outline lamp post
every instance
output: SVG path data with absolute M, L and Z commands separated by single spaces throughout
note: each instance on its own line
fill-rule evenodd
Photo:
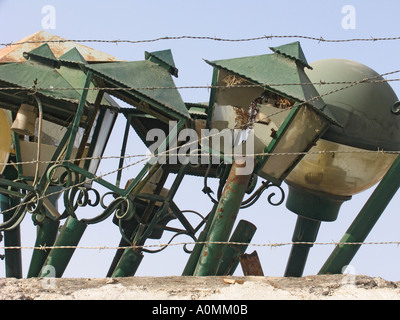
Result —
M 313 70 L 306 72 L 312 82 L 333 82 L 348 81 L 353 84 L 340 91 L 346 85 L 340 84 L 328 84 L 317 87 L 318 92 L 322 95 L 328 109 L 343 127 L 330 127 L 328 130 L 286 179 L 289 189 L 289 193 L 286 205 L 288 209 L 297 214 L 298 218 L 293 236 L 293 242 L 309 242 L 305 244 L 293 244 L 284 276 L 302 276 L 309 251 L 316 239 L 321 221 L 335 221 L 343 202 L 350 200 L 353 195 L 363 191 L 377 183 L 385 174 L 392 164 L 395 158 L 394 154 L 367 152 L 380 150 L 391 151 L 400 150 L 400 125 L 399 118 L 392 111 L 392 107 L 398 99 L 391 88 L 376 72 L 364 65 L 353 61 L 338 59 L 320 60 L 312 64 Z
M 73 176 L 79 180 L 78 173 L 71 173 L 75 164 L 78 171 L 84 171 L 92 174 L 96 172 L 99 162 L 98 158 L 102 155 L 117 114 L 114 110 L 119 107 L 110 98 L 87 89 L 93 86 L 90 73 L 86 74 L 80 67 L 85 62 L 77 50 L 73 49 L 57 59 L 46 43 L 25 54 L 26 61 L 19 63 L 10 63 L 0 66 L 0 85 L 8 87 L 15 86 L 18 91 L 3 90 L 0 95 L 1 106 L 14 112 L 18 111 L 10 129 L 14 132 L 13 142 L 15 155 L 17 179 L 1 179 L 1 184 L 6 187 L 4 192 L 22 200 L 21 205 L 14 212 L 8 220 L 1 224 L 1 229 L 6 231 L 17 229 L 27 211 L 31 212 L 33 220 L 38 229 L 36 246 L 51 246 L 55 240 L 59 221 L 69 214 L 59 214 L 56 204 L 58 197 L 48 200 L 48 195 L 65 187 L 70 187 L 69 183 L 76 182 L 69 178 Z M 29 267 L 28 276 L 36 276 L 50 254 L 35 250 Z M 73 84 L 85 89 L 78 93 L 69 80 L 75 82 Z M 34 120 L 39 115 L 39 124 L 36 129 Z M 86 160 L 76 160 L 86 157 L 91 158 Z M 24 90 L 18 90 L 21 86 Z
M 243 159 L 235 159 L 208 233 L 207 239 L 199 259 L 194 275 L 216 275 L 223 254 L 224 246 L 212 242 L 224 242 L 228 240 L 252 173 L 256 174 L 278 185 L 282 182 L 302 158 L 304 152 L 307 152 L 332 124 L 337 124 L 331 114 L 324 109 L 325 105 L 312 85 L 304 85 L 305 82 L 310 82 L 303 68 L 310 68 L 299 43 L 295 42 L 283 46 L 272 48 L 273 54 L 207 62 L 214 67 L 213 85 L 218 87 L 211 92 L 209 109 L 210 113 L 209 123 L 212 128 L 223 130 L 241 130 L 252 129 L 244 145 L 247 164 L 254 160 L 254 154 L 260 154 L 251 170 L 243 170 Z M 232 140 L 224 141 L 223 147 L 213 142 L 210 145 L 211 152 L 222 155 L 228 142 L 232 148 Z M 272 85 L 281 83 L 298 84 L 276 87 Z M 281 158 L 273 153 L 286 155 Z

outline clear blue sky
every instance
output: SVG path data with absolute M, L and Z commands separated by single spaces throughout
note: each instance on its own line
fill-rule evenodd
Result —
M 42 12 L 43 5 L 51 5 L 56 9 L 56 27 L 46 31 L 68 39 L 136 40 L 151 39 L 167 36 L 211 36 L 236 39 L 272 35 L 302 35 L 332 39 L 339 39 L 399 36 L 397 21 L 400 2 L 390 0 L 328 1 L 308 0 L 298 1 L 238 0 L 198 1 L 179 0 L 131 1 L 42 1 L 0 0 L 0 43 L 14 42 L 31 34 L 43 29 L 42 21 L 45 16 Z M 281 45 L 298 39 L 284 39 L 278 39 L 231 43 L 205 40 L 181 40 L 163 41 L 141 44 L 117 44 L 83 43 L 125 60 L 143 60 L 145 51 L 172 49 L 180 77 L 175 82 L 177 86 L 206 85 L 211 83 L 212 69 L 203 60 L 222 59 L 269 53 L 268 47 Z M 358 61 L 382 73 L 400 69 L 399 59 L 400 41 L 329 43 L 306 40 L 300 40 L 308 62 L 329 58 L 344 58 Z M 284 205 L 273 207 L 266 203 L 265 195 L 252 208 L 241 211 L 238 219 L 247 219 L 258 227 L 253 243 L 269 243 L 290 242 L 296 218 Z M 356 273 L 382 277 L 391 280 L 400 280 L 400 249 L 396 246 L 363 246 L 351 263 Z M 65 273 L 64 277 L 104 277 L 115 252 L 108 250 L 77 250 Z M 146 254 L 136 275 L 144 276 L 180 275 L 188 257 L 179 246 L 169 248 L 155 255 Z M 338 242 L 367 199 L 372 189 L 357 196 L 343 205 L 338 221 L 322 224 L 317 242 Z M 175 200 L 182 210 L 193 209 L 205 214 L 211 209 L 211 204 L 201 191 L 203 187 L 201 179 L 186 178 Z M 400 219 L 398 215 L 399 199 L 395 197 L 366 241 L 398 241 Z M 250 247 L 249 252 L 257 250 L 266 276 L 282 276 L 290 250 L 289 245 L 272 249 L 268 247 Z M 117 228 L 108 220 L 97 225 L 89 227 L 80 244 L 84 246 L 109 246 L 118 245 L 119 235 Z M 333 246 L 313 246 L 304 274 L 316 274 L 333 249 Z M 184 89 L 180 91 L 185 102 L 203 102 L 209 100 L 209 91 L 202 89 Z M 35 230 L 28 215 L 22 225 L 23 245 L 33 246 L 35 237 Z M 344 29 L 342 25 L 342 7 L 352 5 L 355 9 L 355 29 Z M 143 153 L 144 149 L 132 130 L 128 154 Z M 123 119 L 119 119 L 112 140 L 118 142 L 122 140 Z M 119 143 L 110 143 L 105 155 L 118 155 L 120 150 Z M 116 168 L 116 163 L 106 162 L 99 170 L 104 173 Z M 31 252 L 24 249 L 24 276 L 27 271 Z M 124 179 L 134 177 L 139 167 L 124 173 Z M 400 87 L 399 82 L 390 82 L 398 95 Z M 4 268 L 0 265 L 0 276 L 4 274 Z M 182 237 L 176 241 L 191 241 Z

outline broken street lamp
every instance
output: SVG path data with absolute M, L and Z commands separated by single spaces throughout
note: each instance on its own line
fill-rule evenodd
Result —
M 311 68 L 307 62 L 299 42 L 296 42 L 270 49 L 275 53 L 256 56 L 207 62 L 214 67 L 213 86 L 210 102 L 210 123 L 211 127 L 219 130 L 228 129 L 237 129 L 242 130 L 251 129 L 249 137 L 243 146 L 247 150 L 242 153 L 248 158 L 256 154 L 256 160 L 255 173 L 263 178 L 279 185 L 307 152 L 335 121 L 331 115 L 325 110 L 325 105 L 305 73 L 303 68 Z M 222 148 L 216 150 L 211 146 L 212 150 L 221 152 Z
M 380 150 L 391 151 L 400 151 L 400 120 L 393 107 L 397 100 L 396 94 L 384 79 L 370 68 L 357 62 L 340 59 L 328 59 L 312 63 L 313 69 L 306 73 L 313 82 L 324 81 L 330 83 L 318 86 L 318 92 L 323 95 L 328 109 L 343 127 L 331 127 L 285 180 L 289 187 L 289 193 L 286 205 L 288 209 L 297 214 L 298 218 L 293 238 L 293 242 L 308 242 L 313 243 L 316 239 L 321 221 L 336 221 L 340 207 L 344 201 L 351 199 L 352 195 L 359 193 L 369 188 L 381 180 L 396 158 L 395 154 L 379 152 L 367 152 Z M 285 274 L 287 276 L 301 276 L 304 268 L 308 253 L 312 244 L 295 244 L 292 249 Z M 331 84 L 345 81 L 355 85 L 350 86 L 345 84 Z M 346 90 L 339 90 L 346 86 Z
M 215 275 L 219 267 L 214 261 L 220 261 L 224 248 L 212 243 L 228 241 L 236 217 L 253 172 L 278 186 L 305 154 L 335 121 L 324 110 L 325 105 L 305 73 L 304 68 L 309 67 L 299 43 L 295 42 L 281 47 L 272 48 L 273 54 L 207 62 L 214 67 L 213 81 L 209 107 L 210 128 L 224 131 L 233 130 L 234 135 L 239 130 L 253 129 L 243 146 L 246 151 L 238 156 L 245 157 L 246 167 L 242 157 L 239 161 L 234 147 L 236 138 L 224 142 L 223 148 L 213 139 L 210 143 L 212 155 L 219 154 L 226 159 L 227 142 L 230 150 L 234 150 L 234 160 L 206 239 L 210 244 L 205 244 L 194 272 L 195 276 Z M 249 168 L 249 159 L 254 161 L 256 155 L 256 165 Z M 225 138 L 226 134 L 219 135 Z
M 21 205 L 14 210 L 9 219 L 0 225 L 0 230 L 12 230 L 18 227 L 28 210 L 32 214 L 32 218 L 38 229 L 38 236 L 35 246 L 52 245 L 57 234 L 59 221 L 67 216 L 73 218 L 75 208 L 73 202 L 78 190 L 70 191 L 72 186 L 78 182 L 82 183 L 87 181 L 87 189 L 91 186 L 82 173 L 94 175 L 96 171 L 116 118 L 118 105 L 109 97 L 90 89 L 94 87 L 89 75 L 82 71 L 81 66 L 87 63 L 75 47 L 57 59 L 46 43 L 22 55 L 27 59 L 17 63 L 13 62 L 0 65 L 0 86 L 5 89 L 0 92 L 0 105 L 8 116 L 8 123 L 12 120 L 13 142 L 12 158 L 9 163 L 16 162 L 0 180 L 1 190 L 5 197 L 11 197 L 18 200 L 22 199 Z M 36 277 L 48 253 L 41 250 L 34 250 L 28 275 Z M 56 200 L 48 199 L 48 194 L 65 189 L 64 204 L 68 200 L 69 207 L 65 206 L 65 212 L 60 214 L 56 207 Z M 7 203 L 1 210 L 9 210 Z M 12 113 L 16 114 L 15 119 L 10 119 Z M 40 239 L 40 235 L 44 235 L 46 239 Z M 35 120 L 39 117 L 38 126 Z M 81 90 L 75 88 L 86 88 Z

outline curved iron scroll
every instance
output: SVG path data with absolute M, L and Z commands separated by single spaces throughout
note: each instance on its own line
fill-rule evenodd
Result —
M 272 193 L 268 196 L 267 200 L 271 205 L 276 206 L 282 204 L 285 198 L 285 194 L 283 189 L 279 186 L 272 183 L 273 182 L 266 181 L 262 181 L 262 185 L 247 199 L 243 201 L 240 207 L 242 209 L 247 208 L 253 205 L 261 196 L 264 191 L 271 187 L 277 187 L 281 194 L 281 197 L 279 201 L 275 202 L 272 201 L 272 197 L 276 196 L 276 193 Z
M 268 196 L 267 200 L 271 205 L 276 206 L 281 205 L 285 199 L 285 195 L 284 191 L 280 186 L 276 185 L 271 182 L 267 181 L 263 181 L 261 186 L 247 199 L 243 201 L 240 207 L 242 209 L 247 208 L 253 205 L 260 197 L 264 191 L 271 187 L 277 187 L 281 194 L 281 198 L 276 203 L 272 200 L 276 195 L 276 193 L 272 193 Z M 220 181 L 217 194 L 217 200 L 211 195 L 214 193 L 211 188 L 207 185 L 207 181 L 211 166 L 209 166 L 204 177 L 204 187 L 202 191 L 209 197 L 214 204 L 218 203 L 225 185 L 227 172 L 231 167 L 224 167 L 221 163 L 217 171 L 217 178 L 220 178 Z M 248 187 L 245 193 L 250 194 L 254 190 L 257 183 L 257 175 L 253 174 Z

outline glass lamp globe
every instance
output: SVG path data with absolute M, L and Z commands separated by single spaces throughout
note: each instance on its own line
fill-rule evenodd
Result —
M 307 70 L 307 74 L 312 82 L 354 82 L 366 79 L 373 80 L 361 83 L 331 94 L 327 94 L 349 84 L 325 84 L 315 87 L 323 98 L 329 110 L 343 127 L 331 127 L 300 162 L 286 179 L 289 189 L 287 207 L 292 211 L 308 218 L 324 221 L 332 221 L 336 219 L 341 204 L 352 196 L 369 188 L 381 180 L 395 159 L 396 154 L 369 152 L 378 150 L 389 151 L 395 151 L 400 150 L 400 118 L 391 110 L 397 100 L 397 96 L 389 85 L 375 71 L 364 65 L 354 61 L 339 59 L 326 59 L 311 64 L 314 70 Z

